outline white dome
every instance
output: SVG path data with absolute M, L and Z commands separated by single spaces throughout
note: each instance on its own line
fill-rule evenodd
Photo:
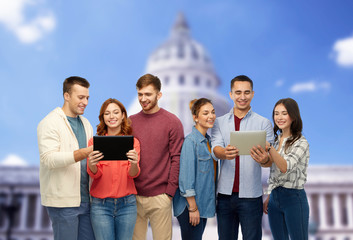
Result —
M 213 65 L 207 52 L 199 43 L 191 38 L 189 28 L 183 15 L 180 13 L 177 17 L 177 19 L 171 31 L 169 39 L 155 50 L 150 56 L 147 63 L 146 72 L 149 73 L 154 73 L 161 78 L 163 88 L 171 84 L 170 78 L 162 78 L 166 73 L 175 72 L 193 71 L 195 76 L 198 73 L 202 75 L 194 79 L 194 85 L 192 82 L 186 82 L 185 87 L 191 87 L 186 83 L 191 83 L 191 86 L 196 85 L 197 87 L 202 86 L 215 88 L 219 86 L 219 80 L 215 73 Z M 179 81 L 178 85 L 183 86 L 181 79 L 173 79 Z M 207 79 L 203 75 L 205 74 L 209 75 Z
M 188 25 L 185 20 L 183 14 L 179 14 L 175 23 L 171 31 L 170 37 L 153 52 L 148 59 L 145 72 L 158 76 L 162 84 L 162 97 L 159 101 L 159 106 L 177 115 L 183 124 L 185 134 L 190 133 L 193 123 L 191 113 L 189 107 L 189 103 L 192 99 L 204 97 L 211 99 L 215 108 L 217 117 L 229 111 L 230 107 L 226 99 L 217 93 L 217 89 L 220 83 L 220 81 L 214 70 L 211 60 L 205 49 L 197 42 L 190 37 L 190 33 Z M 128 113 L 133 114 L 139 112 L 141 108 L 136 98 L 129 109 Z

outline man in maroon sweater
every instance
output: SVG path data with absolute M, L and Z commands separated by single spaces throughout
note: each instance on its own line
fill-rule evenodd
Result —
M 148 219 L 152 229 L 153 239 L 159 239 L 163 240 L 172 239 L 172 199 L 178 187 L 180 152 L 184 138 L 183 127 L 179 119 L 173 114 L 158 106 L 158 100 L 162 97 L 161 88 L 161 83 L 159 78 L 150 74 L 146 74 L 139 78 L 136 84 L 139 102 L 143 110 L 134 115 L 130 116 L 132 122 L 133 134 L 139 140 L 141 145 L 140 166 L 141 172 L 139 177 L 135 178 L 135 184 L 138 194 L 136 198 L 137 204 L 137 217 L 133 239 L 136 240 L 145 240 L 147 231 Z

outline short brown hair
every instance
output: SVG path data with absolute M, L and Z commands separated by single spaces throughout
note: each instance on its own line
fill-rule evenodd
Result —
M 138 79 L 138 80 L 136 84 L 136 88 L 139 89 L 140 89 L 149 85 L 153 85 L 154 88 L 159 91 L 161 90 L 161 82 L 159 78 L 158 77 L 151 74 L 146 74 L 142 76 Z
M 72 76 L 70 77 L 65 79 L 65 81 L 63 83 L 63 94 L 67 93 L 66 92 L 70 94 L 71 93 L 71 89 L 73 85 L 77 84 L 83 87 L 88 88 L 90 87 L 90 83 L 84 78 L 76 76 Z
M 206 98 L 202 98 L 198 99 L 195 99 L 191 101 L 190 101 L 189 105 L 192 115 L 193 115 L 197 117 L 200 111 L 201 107 L 207 104 L 208 103 L 212 104 L 211 100 L 210 100 Z

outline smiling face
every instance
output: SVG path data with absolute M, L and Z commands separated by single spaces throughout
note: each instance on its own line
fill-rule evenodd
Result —
M 282 132 L 290 132 L 290 128 L 292 123 L 292 120 L 290 116 L 287 111 L 287 110 L 283 104 L 280 104 L 276 106 L 274 112 L 274 122 L 278 127 L 278 128 L 282 130 Z
M 213 127 L 216 117 L 215 110 L 212 104 L 210 103 L 206 103 L 201 107 L 197 116 L 193 115 L 194 120 L 196 123 L 195 127 L 202 133 L 206 133 L 208 129 Z
M 71 89 L 70 93 L 66 92 L 64 93 L 64 97 L 65 101 L 63 109 L 66 115 L 70 117 L 76 117 L 83 114 L 85 109 L 88 104 L 89 94 L 89 89 L 85 87 L 81 86 L 77 84 L 74 84 L 71 88 Z
M 144 113 L 149 114 L 151 114 L 156 112 L 159 110 L 158 101 L 161 98 L 162 94 L 161 92 L 154 88 L 154 86 L 150 84 L 151 85 L 148 85 L 139 89 L 138 90 L 138 99 Z
M 106 125 L 108 134 L 110 134 L 112 132 L 116 133 L 114 134 L 120 133 L 121 129 L 121 125 L 123 120 L 125 116 L 122 112 L 119 106 L 115 103 L 110 103 L 104 112 L 103 116 L 104 122 Z
M 231 99 L 233 100 L 234 104 L 236 110 L 247 112 L 250 108 L 250 106 L 252 99 L 254 95 L 254 91 L 252 90 L 250 82 L 244 81 L 235 81 L 229 94 Z

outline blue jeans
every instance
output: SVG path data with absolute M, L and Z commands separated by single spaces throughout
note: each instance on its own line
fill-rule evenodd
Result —
M 136 199 L 135 195 L 129 195 L 124 197 L 118 198 L 109 198 L 101 199 L 92 197 L 91 204 L 91 219 L 94 232 L 95 236 L 97 240 L 112 240 L 116 239 L 125 240 L 132 239 L 134 229 L 136 221 L 137 211 L 136 203 Z
M 262 197 L 254 198 L 239 198 L 238 193 L 233 193 L 230 195 L 218 194 L 216 212 L 217 210 L 217 223 L 219 240 L 234 240 L 238 239 L 238 229 L 240 224 L 243 237 L 244 240 L 261 240 L 262 236 L 262 229 L 261 222 L 262 224 L 263 206 Z
M 63 208 L 51 207 L 46 207 L 49 217 L 51 221 L 55 240 L 95 240 L 94 234 L 92 228 L 90 217 L 90 203 L 81 203 L 80 207 L 67 207 Z
M 183 240 L 202 240 L 202 236 L 207 222 L 207 218 L 200 218 L 200 222 L 197 226 L 192 226 L 189 222 L 189 212 L 187 207 L 186 207 L 182 214 L 177 217 L 181 230 L 181 236 Z
M 289 189 L 281 187 L 276 187 L 271 193 L 268 206 L 268 214 L 269 222 L 272 234 L 274 239 L 284 240 L 288 240 L 290 235 L 290 239 L 301 240 L 308 240 L 309 209 L 309 207 L 305 191 L 304 189 L 299 190 L 295 189 Z

